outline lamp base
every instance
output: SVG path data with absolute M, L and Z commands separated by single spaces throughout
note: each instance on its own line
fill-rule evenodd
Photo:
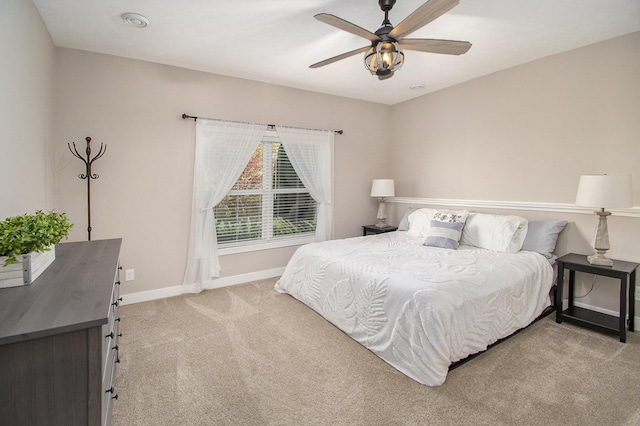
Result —
M 594 265 L 609 266 L 613 266 L 613 261 L 605 256 L 603 251 L 603 253 L 597 253 L 593 255 L 587 256 L 587 259 L 589 263 Z
M 375 225 L 375 227 L 380 228 L 384 228 L 388 226 L 386 223 L 386 213 L 385 198 L 378 198 L 379 202 L 379 206 L 377 216 L 377 221 Z
M 605 254 L 610 248 L 607 223 L 607 218 L 611 213 L 602 208 L 601 210 L 596 212 L 599 218 L 595 236 L 594 237 L 594 247 L 596 254 L 587 257 L 588 262 L 591 264 L 605 266 L 613 266 L 613 261 L 605 256 Z

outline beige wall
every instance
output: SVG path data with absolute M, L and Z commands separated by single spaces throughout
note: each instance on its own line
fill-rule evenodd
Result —
M 371 180 L 388 166 L 384 150 L 391 131 L 385 119 L 391 108 L 387 106 L 139 61 L 60 48 L 57 55 L 55 105 L 56 123 L 53 137 L 57 163 L 61 165 L 56 174 L 58 203 L 75 224 L 71 240 L 86 240 L 86 182 L 77 178 L 84 165 L 67 151 L 66 143 L 73 141 L 81 148 L 87 135 L 93 138 L 92 145 L 95 153 L 101 142 L 108 145 L 106 155 L 95 163 L 93 170 L 101 176 L 92 182 L 92 239 L 123 237 L 122 261 L 124 268 L 134 268 L 136 279 L 122 287 L 125 294 L 181 285 L 186 263 L 190 218 L 195 126 L 193 120 L 182 120 L 182 113 L 206 117 L 327 129 L 343 129 L 345 134 L 335 136 L 335 236 L 342 237 L 360 235 L 360 225 L 372 222 L 376 206 L 369 196 Z M 221 257 L 222 276 L 226 277 L 285 266 L 294 248 L 283 248 Z
M 54 208 L 51 154 L 50 147 L 53 118 L 52 101 L 55 48 L 37 10 L 31 1 L 17 0 L 3 0 L 0 4 L 0 56 L 2 62 L 0 72 L 0 221 L 6 217 L 26 213 L 33 213 L 36 209 L 48 210 Z
M 633 176 L 635 206 L 640 205 L 640 56 L 640 32 L 553 56 L 500 72 L 393 106 L 394 137 L 391 175 L 396 179 L 396 196 L 410 197 L 573 204 L 575 198 L 579 175 L 591 173 L 625 173 Z M 567 252 L 589 253 L 591 240 L 597 221 L 594 215 L 586 214 L 516 212 L 508 212 L 531 218 L 564 218 L 571 221 L 559 244 L 560 255 Z M 640 263 L 640 218 L 613 216 L 609 219 L 612 257 Z M 599 278 L 592 294 L 580 301 L 613 310 L 617 309 L 617 291 L 610 281 Z M 396 205 L 395 217 L 407 206 Z
M 396 195 L 421 197 L 556 202 L 573 202 L 579 175 L 587 173 L 630 173 L 634 175 L 636 205 L 640 205 L 640 171 L 638 167 L 640 156 L 640 54 L 640 32 L 553 56 L 500 72 L 393 106 L 394 139 L 392 167 L 397 182 Z

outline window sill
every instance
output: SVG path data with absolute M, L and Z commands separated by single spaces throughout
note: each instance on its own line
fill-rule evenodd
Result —
M 259 243 L 235 246 L 231 247 L 218 247 L 218 253 L 220 256 L 236 254 L 264 250 L 293 246 L 298 246 L 315 242 L 315 238 L 311 236 L 305 238 L 287 239 L 263 243 Z

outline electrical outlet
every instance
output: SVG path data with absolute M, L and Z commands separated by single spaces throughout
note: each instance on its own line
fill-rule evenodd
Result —
M 636 286 L 635 293 L 635 297 L 636 301 L 640 301 L 640 286 Z
M 134 269 L 129 269 L 125 270 L 125 281 L 130 281 L 134 280 Z

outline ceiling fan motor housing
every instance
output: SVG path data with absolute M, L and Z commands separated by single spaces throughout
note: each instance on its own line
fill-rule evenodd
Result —
M 379 0 L 379 5 L 381 9 L 382 10 L 386 12 L 392 9 L 396 2 L 396 0 Z

